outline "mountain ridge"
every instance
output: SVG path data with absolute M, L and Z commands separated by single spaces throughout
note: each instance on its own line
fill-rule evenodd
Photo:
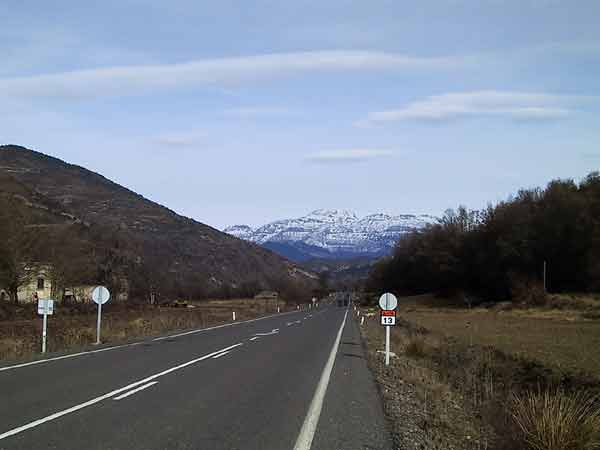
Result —
M 259 288 L 275 289 L 286 283 L 302 283 L 311 281 L 313 275 L 264 247 L 234 237 L 193 219 L 181 216 L 168 208 L 144 197 L 88 169 L 65 162 L 57 158 L 14 145 L 0 146 L 0 176 L 11 189 L 31 203 L 42 203 L 60 214 L 64 214 L 83 224 L 102 231 L 103 236 L 114 236 L 126 250 L 121 251 L 127 255 L 129 266 L 138 260 L 160 264 L 162 273 L 174 276 L 180 285 L 202 287 L 207 293 L 252 284 Z
M 296 261 L 304 261 L 314 258 L 344 259 L 367 256 L 372 257 L 379 257 L 390 253 L 398 239 L 403 235 L 422 228 L 439 220 L 435 216 L 424 214 L 408 214 L 394 215 L 382 213 L 375 213 L 360 217 L 352 211 L 339 209 L 319 209 L 299 218 L 278 220 L 255 228 L 245 225 L 235 225 L 225 228 L 223 231 L 239 238 L 260 244 Z

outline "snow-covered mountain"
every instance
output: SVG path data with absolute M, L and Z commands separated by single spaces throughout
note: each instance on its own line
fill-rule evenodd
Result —
M 351 211 L 343 210 L 326 210 L 320 209 L 300 218 L 279 220 L 254 229 L 246 225 L 236 225 L 226 228 L 224 232 L 262 245 L 293 260 L 302 261 L 314 258 L 349 258 L 363 256 L 380 256 L 389 253 L 398 239 L 404 234 L 422 228 L 428 224 L 437 222 L 437 218 L 427 215 L 399 215 L 395 216 L 381 213 L 369 215 L 361 218 Z

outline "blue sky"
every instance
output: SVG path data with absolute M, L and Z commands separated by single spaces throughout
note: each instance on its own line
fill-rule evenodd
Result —
M 220 228 L 235 223 L 260 224 L 276 219 L 299 216 L 318 208 L 352 209 L 360 215 L 376 212 L 438 214 L 461 203 L 474 209 L 502 199 L 522 187 L 541 185 L 554 178 L 581 178 L 600 165 L 600 1 L 498 0 L 376 1 L 156 1 L 124 0 L 103 2 L 2 0 L 0 36 L 0 143 L 19 144 L 92 169 L 180 213 Z

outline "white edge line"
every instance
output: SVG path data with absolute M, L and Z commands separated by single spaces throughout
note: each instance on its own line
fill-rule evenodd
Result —
M 258 337 L 260 336 L 255 336 L 249 339 L 250 341 L 254 341 L 260 338 Z
M 114 400 L 120 400 L 125 398 L 136 393 L 152 386 L 158 383 L 157 381 L 154 381 L 139 387 L 126 393 L 114 398 Z
M 9 366 L 4 367 L 0 367 L 0 372 L 39 364 L 49 362 L 71 358 L 85 355 L 90 354 L 98 353 L 106 351 L 111 350 L 128 347 L 142 344 L 144 342 L 137 342 L 110 347 L 94 350 L 81 352 L 50 358 L 37 360 L 25 363 Z
M 294 450 L 310 450 L 317 427 L 327 389 L 340 343 L 341 338 L 346 321 L 348 311 L 347 309 L 344 318 L 339 330 L 327 362 L 325 366 L 305 419 L 295 444 Z
M 24 363 L 8 366 L 0 367 L 0 372 L 26 367 L 34 365 L 66 359 L 113 350 L 123 348 L 140 345 L 148 341 L 140 341 L 137 342 L 125 344 L 94 350 L 80 352 L 51 358 L 41 359 Z M 228 326 L 252 322 L 264 319 L 295 313 L 299 311 L 290 311 L 287 312 L 271 315 L 245 321 L 224 324 L 213 327 L 200 329 L 178 334 L 160 337 L 152 339 L 152 341 L 159 341 L 165 339 L 173 338 L 190 334 L 208 331 Z
M 121 393 L 130 389 L 149 382 L 155 379 L 180 369 L 212 357 L 217 354 L 227 351 L 242 345 L 242 343 L 238 343 L 203 356 L 179 365 L 163 371 L 105 394 L 80 404 L 39 419 L 0 434 L 0 440 L 4 439 L 40 425 L 47 422 L 54 420 L 71 413 L 75 412 L 84 408 L 100 402 L 108 398 L 111 398 Z

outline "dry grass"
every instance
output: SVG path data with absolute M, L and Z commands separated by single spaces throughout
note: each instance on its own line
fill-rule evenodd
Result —
M 142 337 L 162 334 L 179 330 L 206 327 L 232 321 L 232 311 L 236 310 L 236 320 L 240 321 L 275 313 L 278 306 L 251 299 L 240 299 L 223 301 L 193 302 L 193 308 L 150 307 L 138 308 L 128 308 L 121 305 L 109 305 L 103 313 L 102 330 L 102 343 L 116 343 Z M 54 315 L 48 318 L 48 351 L 55 352 L 83 348 L 95 342 L 96 336 L 96 314 L 93 307 L 86 312 L 73 312 L 64 307 L 59 306 Z M 38 317 L 34 319 L 8 320 L 0 322 L 0 360 L 13 360 L 40 353 L 42 319 Z M 280 301 L 279 306 L 283 312 L 289 308 Z
M 597 357 L 600 346 L 600 321 L 579 312 L 571 310 L 535 309 L 513 309 L 506 311 L 493 309 L 477 308 L 472 309 L 451 307 L 442 307 L 436 299 L 421 297 L 417 300 L 408 297 L 401 302 L 400 315 L 407 320 L 431 331 L 455 338 L 468 345 L 474 344 L 493 347 L 506 353 L 541 363 L 561 373 L 572 373 L 585 372 L 597 376 L 600 372 L 600 358 Z
M 455 388 L 448 380 L 447 373 L 439 370 L 431 359 L 442 350 L 442 343 L 439 337 L 409 325 L 402 321 L 391 331 L 391 350 L 398 356 L 392 359 L 390 367 L 384 367 L 383 358 L 377 351 L 382 348 L 384 341 L 384 327 L 380 326 L 376 316 L 367 319 L 362 329 L 363 336 L 366 342 L 371 366 L 382 389 L 386 412 L 392 423 L 392 428 L 398 448 L 414 449 L 443 450 L 457 449 L 480 450 L 489 448 L 489 431 L 484 423 L 465 406 L 470 401 L 468 394 Z
M 416 334 L 418 335 L 411 336 L 408 341 L 405 348 L 405 354 L 410 357 L 415 357 L 420 358 L 425 356 L 425 338 L 420 334 Z
M 513 394 L 510 404 L 510 413 L 521 432 L 523 439 L 531 450 L 590 450 L 600 448 L 600 405 L 598 397 L 581 390 L 570 395 L 560 388 L 550 389 L 530 391 L 522 395 Z

